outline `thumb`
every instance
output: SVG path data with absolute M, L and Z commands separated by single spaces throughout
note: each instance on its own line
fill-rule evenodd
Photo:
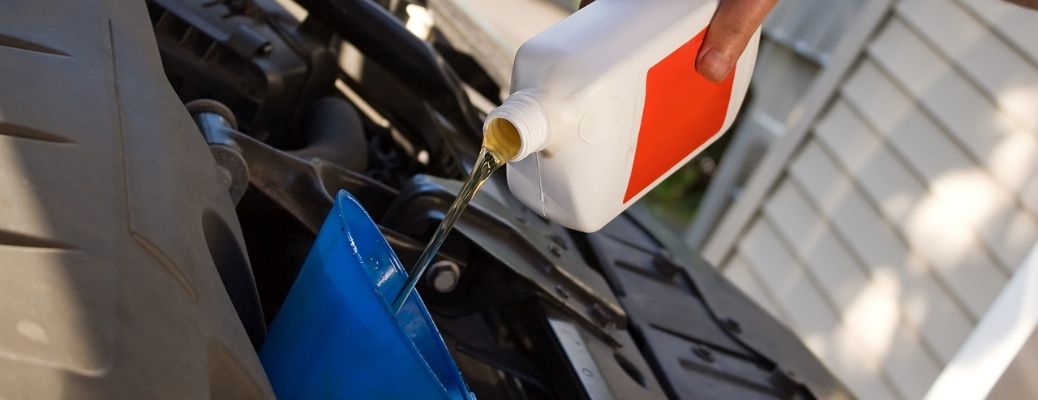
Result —
M 699 52 L 696 63 L 696 69 L 702 76 L 711 81 L 718 82 L 726 78 L 736 61 L 747 46 L 748 42 L 777 2 L 777 0 L 721 0 L 708 29 L 704 43 Z

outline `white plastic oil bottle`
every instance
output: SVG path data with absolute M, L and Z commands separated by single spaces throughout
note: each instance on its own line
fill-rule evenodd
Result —
M 589 233 L 599 229 L 720 136 L 731 126 L 746 93 L 757 52 L 759 30 L 724 82 L 709 82 L 695 71 L 696 58 L 717 5 L 717 0 L 598 0 L 531 39 L 521 47 L 515 59 L 510 96 L 488 115 L 484 128 L 487 139 L 519 146 L 506 169 L 510 189 L 522 202 L 540 214 L 567 227 Z

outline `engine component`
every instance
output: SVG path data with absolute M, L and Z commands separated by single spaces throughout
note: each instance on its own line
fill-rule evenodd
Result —
M 174 89 L 184 102 L 202 98 L 218 100 L 235 111 L 242 130 L 282 148 L 298 147 L 292 128 L 311 100 L 330 93 L 337 72 L 334 49 L 326 45 L 332 36 L 307 29 L 259 2 L 232 0 L 148 0 L 147 4 L 161 53 L 164 70 Z
M 144 2 L 113 0 L 79 2 L 36 0 L 2 2 L 0 16 L 0 177 L 0 268 L 4 271 L 0 293 L 0 378 L 0 399 L 137 399 L 162 397 L 180 399 L 217 398 L 274 399 L 253 347 L 263 341 L 265 330 L 235 209 L 219 179 L 209 151 L 164 76 Z
M 432 287 L 436 291 L 440 293 L 448 293 L 454 290 L 457 286 L 461 273 L 460 267 L 454 262 L 447 260 L 441 260 L 431 265 L 425 276 L 426 281 L 428 286 Z
M 307 107 L 302 123 L 303 127 L 302 132 L 306 142 L 302 149 L 291 151 L 290 153 L 304 159 L 321 159 L 353 171 L 364 171 L 367 167 L 367 141 L 365 137 L 360 117 L 355 109 L 346 101 L 339 97 L 330 96 L 316 100 Z
M 809 398 L 815 393 L 834 398 L 848 397 L 845 387 L 815 359 L 795 335 L 736 289 L 715 269 L 691 253 L 674 235 L 669 233 L 644 210 L 636 208 L 633 213 L 625 214 L 599 232 L 586 236 L 586 246 L 612 284 L 621 303 L 631 315 L 631 328 L 657 374 L 671 398 L 752 398 L 756 397 Z
M 560 257 L 553 255 L 549 249 L 553 245 L 549 234 L 558 228 L 532 215 L 519 219 L 511 216 L 517 210 L 528 211 L 520 207 L 509 207 L 488 196 L 479 196 L 472 201 L 467 212 L 459 219 L 456 230 L 493 254 L 523 278 L 533 283 L 545 297 L 571 313 L 605 340 L 616 343 L 607 330 L 612 327 L 623 327 L 627 316 L 609 289 L 604 279 L 596 273 L 574 252 L 568 252 Z M 387 212 L 383 224 L 405 234 L 421 238 L 435 225 L 460 188 L 460 182 L 419 175 L 400 194 Z M 501 178 L 487 182 L 485 191 L 502 191 Z M 561 286 L 573 294 L 563 299 L 555 288 Z
M 213 144 L 210 149 L 219 170 L 221 178 L 227 188 L 233 202 L 238 203 L 248 187 L 248 167 L 243 157 L 237 152 L 223 145 Z M 210 143 L 209 136 L 215 135 L 220 129 L 237 129 L 237 122 L 232 112 L 224 105 L 216 101 L 205 99 L 200 99 L 189 102 L 185 105 L 200 130 Z
M 451 82 L 451 68 L 389 18 L 357 0 L 307 0 L 308 5 L 338 3 L 338 10 L 361 10 L 348 28 L 316 19 L 300 24 L 264 0 L 150 0 L 146 3 L 102 0 L 69 6 L 66 1 L 33 0 L 0 13 L 0 87 L 0 135 L 8 156 L 0 159 L 1 200 L 11 208 L 0 217 L 0 263 L 6 270 L 2 319 L 11 331 L 0 339 L 0 375 L 15 385 L 0 385 L 0 398 L 150 398 L 159 393 L 176 398 L 274 398 L 255 352 L 292 285 L 338 189 L 347 187 L 382 226 L 377 227 L 402 259 L 413 262 L 459 184 L 442 177 L 458 177 L 478 145 L 478 120 Z M 499 181 L 488 185 L 439 255 L 443 276 L 419 287 L 458 367 L 479 398 L 537 399 L 737 397 L 839 397 L 846 392 L 791 333 L 652 225 L 630 215 L 596 235 L 574 234 L 519 207 Z M 362 48 L 375 68 L 339 72 L 334 59 L 340 47 Z M 337 77 L 356 91 L 347 102 L 371 105 L 357 121 L 333 82 Z M 192 103 L 193 124 L 181 101 L 201 98 L 223 103 Z M 351 38 L 343 43 L 328 27 Z M 388 184 L 374 179 L 376 168 Z
M 438 264 L 419 287 L 434 319 L 473 392 L 482 398 L 627 398 L 654 399 L 702 396 L 805 397 L 845 393 L 839 385 L 785 328 L 750 303 L 709 266 L 702 265 L 659 230 L 626 215 L 599 234 L 585 235 L 568 231 L 525 210 L 498 180 L 489 182 L 438 255 Z M 333 54 L 342 47 L 342 71 L 333 71 L 345 98 L 332 91 L 332 85 L 303 94 L 257 97 L 253 112 L 225 92 L 211 97 L 226 103 L 243 122 L 237 131 L 232 116 L 196 118 L 220 165 L 236 183 L 245 175 L 248 184 L 237 208 L 266 320 L 274 320 L 339 188 L 349 189 L 380 224 L 379 229 L 406 264 L 414 261 L 457 190 L 458 182 L 439 177 L 459 177 L 479 145 L 478 116 L 472 112 L 450 69 L 437 54 L 369 0 L 303 0 L 312 17 L 298 27 L 267 7 L 268 0 L 151 0 L 157 31 L 176 26 L 154 10 L 175 14 L 191 28 L 181 36 L 159 32 L 158 37 L 189 39 L 200 32 L 224 32 L 213 51 L 231 54 L 249 64 L 275 66 L 276 55 Z M 205 53 L 184 53 L 189 40 L 163 43 L 173 56 L 168 65 L 208 66 L 217 59 L 203 57 Z M 227 19 L 261 34 L 240 33 L 233 23 L 205 26 L 212 10 L 223 10 Z M 301 63 L 297 76 L 319 76 L 326 63 Z M 291 110 L 261 124 L 256 110 Z M 211 72 L 180 69 L 187 77 L 204 81 Z M 264 94 L 281 84 L 253 86 Z M 248 65 L 226 69 L 248 76 Z M 231 171 L 236 156 L 245 166 Z M 437 41 L 437 48 L 449 48 L 450 42 Z M 330 31 L 342 35 L 347 41 L 338 41 Z M 214 149 L 228 152 L 225 160 Z
M 410 83 L 413 91 L 431 104 L 459 128 L 464 130 L 474 137 L 480 137 L 482 123 L 454 73 L 433 50 L 430 46 L 413 35 L 394 16 L 374 2 L 367 0 L 299 0 L 300 4 L 316 18 L 321 20 L 364 53 L 403 81 Z M 393 42 L 392 46 L 385 46 L 386 41 Z

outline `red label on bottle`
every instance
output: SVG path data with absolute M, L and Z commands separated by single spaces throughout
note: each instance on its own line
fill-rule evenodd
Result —
M 646 94 L 633 165 L 624 200 L 625 204 L 637 195 L 715 135 L 722 128 L 728 108 L 735 74 L 734 68 L 723 82 L 717 83 L 706 80 L 695 69 L 696 58 L 705 36 L 704 30 L 651 68 L 647 72 Z

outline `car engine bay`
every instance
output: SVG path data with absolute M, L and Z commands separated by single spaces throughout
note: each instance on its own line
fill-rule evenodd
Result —
M 404 29 L 404 3 L 425 6 L 422 2 L 351 0 L 298 0 L 308 14 L 302 20 L 274 0 L 147 0 L 147 4 L 166 78 L 195 121 L 215 160 L 240 222 L 247 259 L 210 247 L 220 278 L 254 348 L 262 345 L 266 328 L 278 311 L 339 189 L 346 189 L 361 202 L 406 266 L 413 264 L 459 188 L 479 148 L 484 110 L 472 104 L 475 96 L 499 105 L 501 90 L 474 59 L 434 30 L 426 42 Z M 695 255 L 642 208 L 627 213 L 593 235 L 570 231 L 525 208 L 508 192 L 504 174 L 497 175 L 464 215 L 418 288 L 463 375 L 478 399 L 814 398 L 832 396 L 845 390 L 790 332 Z

